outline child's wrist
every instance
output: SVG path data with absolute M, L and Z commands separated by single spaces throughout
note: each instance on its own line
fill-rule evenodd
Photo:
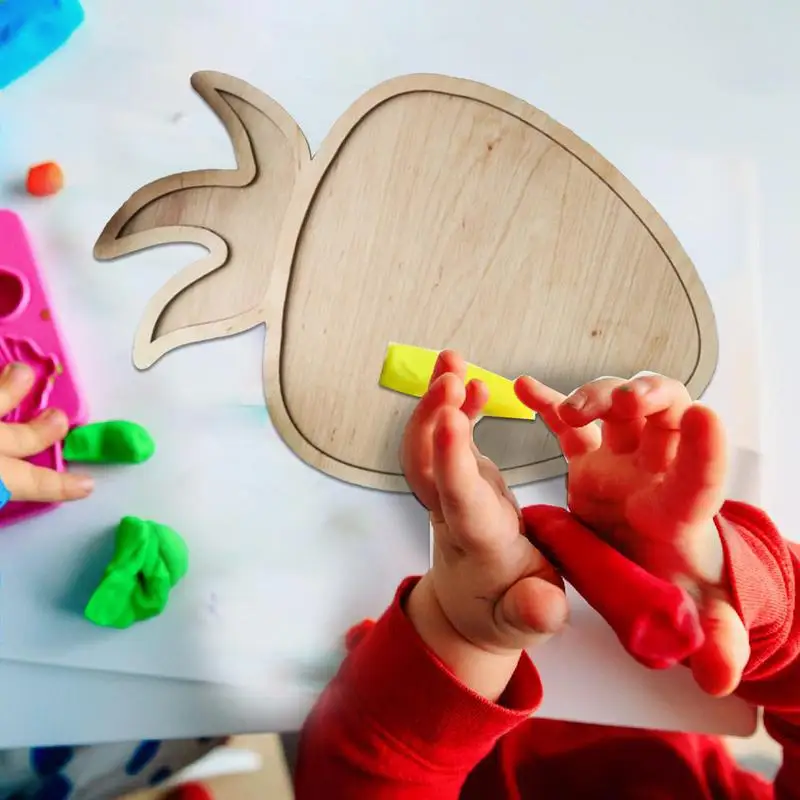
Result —
M 406 614 L 423 642 L 445 665 L 458 680 L 472 691 L 496 703 L 503 693 L 517 668 L 522 651 L 512 651 L 500 654 L 484 649 L 462 636 L 449 620 L 437 598 L 429 572 L 415 586 L 406 604 Z

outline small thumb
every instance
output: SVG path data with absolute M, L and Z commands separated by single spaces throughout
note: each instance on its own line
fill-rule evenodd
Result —
M 705 632 L 705 645 L 691 657 L 690 662 L 693 675 L 700 688 L 709 694 L 718 697 L 729 695 L 737 689 L 750 657 L 749 635 L 741 619 L 735 610 L 725 599 L 713 596 L 706 599 L 701 612 L 701 619 Z
M 499 628 L 512 639 L 517 639 L 522 636 L 527 637 L 534 635 L 548 635 L 558 632 L 568 620 L 568 605 L 563 584 L 554 572 L 551 579 L 547 576 L 532 576 L 524 578 L 516 583 L 507 590 L 496 607 L 495 616 Z

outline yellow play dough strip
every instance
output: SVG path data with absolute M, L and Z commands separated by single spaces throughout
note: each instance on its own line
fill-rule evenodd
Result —
M 404 394 L 420 398 L 427 390 L 430 378 L 433 372 L 439 351 L 408 345 L 389 343 L 379 382 L 382 387 Z M 527 420 L 533 420 L 535 416 L 534 412 L 526 407 L 516 396 L 513 386 L 513 381 L 468 363 L 466 375 L 466 380 L 480 379 L 488 387 L 490 396 L 484 411 L 485 416 Z

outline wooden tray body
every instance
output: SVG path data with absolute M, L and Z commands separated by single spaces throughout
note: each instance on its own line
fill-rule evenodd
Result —
M 525 372 L 564 392 L 600 375 L 628 376 L 645 369 L 676 377 L 698 398 L 711 380 L 719 352 L 712 307 L 697 271 L 664 221 L 623 175 L 582 140 L 531 105 L 488 86 L 438 75 L 412 75 L 391 80 L 366 93 L 339 119 L 312 160 L 302 132 L 281 107 L 246 83 L 218 73 L 197 73 L 192 83 L 227 126 L 237 155 L 238 169 L 202 171 L 165 178 L 137 192 L 110 221 L 96 244 L 97 258 L 111 258 L 165 242 L 190 241 L 206 245 L 210 255 L 173 278 L 151 302 L 135 338 L 134 363 L 144 369 L 174 347 L 233 334 L 266 322 L 265 395 L 271 418 L 286 443 L 307 463 L 347 482 L 391 491 L 407 491 L 397 459 L 402 427 L 415 401 L 377 386 L 387 342 L 458 349 L 469 361 L 511 378 Z M 475 429 L 478 446 L 499 465 L 510 485 L 528 483 L 565 472 L 557 444 L 542 423 L 486 419 Z

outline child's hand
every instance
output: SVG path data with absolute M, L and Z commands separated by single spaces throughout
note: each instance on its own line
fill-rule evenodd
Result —
M 464 385 L 466 366 L 458 355 L 445 350 L 439 357 L 427 394 L 421 399 L 405 431 L 402 448 L 403 469 L 411 489 L 430 512 L 435 542 L 433 567 L 412 592 L 408 612 L 424 640 L 466 684 L 487 696 L 499 695 L 508 680 L 522 649 L 562 627 L 568 612 L 562 583 L 551 567 L 523 534 L 518 507 L 495 465 L 479 453 L 472 440 L 472 427 L 489 397 L 486 387 L 477 380 Z M 500 665 L 495 683 L 485 662 L 487 657 L 499 665 L 498 657 L 505 660 L 511 671 Z
M 0 478 L 15 501 L 51 502 L 80 499 L 89 495 L 93 487 L 91 477 L 62 473 L 32 465 L 23 459 L 42 452 L 63 439 L 68 430 L 68 421 L 63 413 L 54 409 L 45 411 L 30 422 L 22 424 L 0 422 Z M 25 364 L 11 364 L 0 376 L 0 417 L 4 416 L 17 407 L 32 388 L 34 380 L 33 371 Z
M 726 462 L 724 434 L 720 420 L 709 408 L 693 403 L 683 384 L 648 372 L 627 380 L 605 377 L 584 385 L 567 397 L 527 377 L 516 381 L 518 399 L 538 413 L 558 439 L 568 464 L 568 504 L 571 511 L 604 539 L 651 573 L 684 586 L 697 599 L 707 639 L 702 649 L 691 658 L 692 671 L 701 687 L 713 694 L 727 694 L 736 689 L 749 656 L 748 637 L 742 622 L 728 600 L 722 543 L 713 521 L 723 501 Z

